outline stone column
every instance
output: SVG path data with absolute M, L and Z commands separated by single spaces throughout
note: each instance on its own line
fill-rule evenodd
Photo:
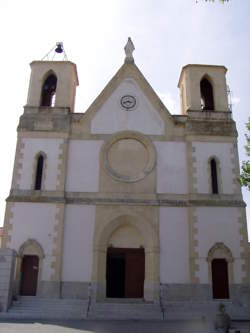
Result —
M 15 266 L 16 252 L 13 250 L 6 248 L 4 249 L 0 249 L 0 311 L 5 313 L 8 309 L 11 303 L 12 299 L 12 295 L 14 283 L 14 276 Z

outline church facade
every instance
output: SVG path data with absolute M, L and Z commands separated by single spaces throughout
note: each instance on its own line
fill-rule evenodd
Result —
M 125 62 L 85 113 L 74 113 L 74 100 L 78 79 L 76 65 L 68 61 L 35 61 L 31 63 L 31 74 L 27 102 L 19 121 L 16 154 L 11 189 L 7 202 L 4 226 L 3 247 L 14 249 L 17 253 L 14 290 L 15 295 L 35 295 L 45 297 L 84 298 L 91 296 L 93 300 L 104 300 L 108 298 L 139 298 L 158 303 L 160 299 L 173 301 L 226 299 L 241 299 L 249 296 L 250 270 L 245 205 L 238 180 L 239 170 L 236 126 L 228 105 L 225 66 L 189 65 L 182 68 L 179 84 L 182 115 L 171 115 L 135 64 L 130 40 L 127 45 Z

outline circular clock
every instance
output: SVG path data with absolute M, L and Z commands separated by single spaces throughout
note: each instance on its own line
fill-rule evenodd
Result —
M 129 110 L 133 109 L 136 105 L 136 98 L 134 96 L 130 95 L 125 95 L 123 96 L 122 96 L 120 101 L 121 105 L 124 109 Z

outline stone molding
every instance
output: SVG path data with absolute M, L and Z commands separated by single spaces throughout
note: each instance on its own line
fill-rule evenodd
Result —
M 5 248 L 9 247 L 9 246 L 11 242 L 11 231 L 13 227 L 11 220 L 13 219 L 13 215 L 12 208 L 14 207 L 14 203 L 12 202 L 7 202 L 6 207 L 5 214 L 3 231 L 2 246 L 0 247 Z
M 96 210 L 96 216 L 93 243 L 92 283 L 95 288 L 95 298 L 100 299 L 104 299 L 106 294 L 106 254 L 110 239 L 113 233 L 119 228 L 129 226 L 137 230 L 143 243 L 142 245 L 145 250 L 145 271 L 144 294 L 145 300 L 152 301 L 157 301 L 159 298 L 159 279 L 160 275 L 159 270 L 159 249 L 160 251 L 159 234 L 158 209 L 154 207 L 140 208 L 142 207 L 110 206 L 99 206 Z
M 102 147 L 101 154 L 101 159 L 103 160 L 103 164 L 106 171 L 110 176 L 116 180 L 123 182 L 136 182 L 146 177 L 154 168 L 156 164 L 156 151 L 154 146 L 150 139 L 146 136 L 138 132 L 132 131 L 123 131 L 117 133 L 113 135 L 106 141 Z M 147 154 L 147 163 L 141 172 L 140 172 L 135 176 L 125 176 L 119 173 L 112 168 L 109 162 L 108 158 L 108 154 L 111 147 L 113 145 L 120 140 L 124 139 L 133 139 L 138 141 L 146 148 Z
M 233 284 L 234 282 L 233 269 L 233 265 L 234 259 L 231 251 L 225 244 L 221 242 L 217 242 L 212 246 L 208 252 L 207 260 L 208 264 L 208 272 L 210 284 L 212 285 L 212 260 L 215 259 L 221 258 L 226 260 L 228 264 L 228 270 L 229 284 Z
M 196 212 L 195 207 L 191 208 L 191 206 L 188 210 L 188 215 L 189 235 L 189 253 L 190 267 L 189 265 L 190 273 L 190 279 L 191 283 L 196 284 L 200 283 L 199 277 L 196 275 L 199 271 L 199 263 L 198 258 L 199 260 L 198 247 L 198 236 L 197 221 L 197 217 L 195 214 Z
M 67 169 L 67 165 L 68 147 L 68 140 L 64 138 L 63 143 L 61 143 L 59 147 L 60 151 L 58 158 L 57 177 L 57 183 L 56 190 L 59 191 L 64 191 L 65 189 L 66 173 Z
M 243 283 L 250 283 L 250 264 L 249 266 L 250 260 L 249 245 L 248 241 L 247 224 L 246 213 L 245 209 L 239 208 L 238 211 L 238 224 L 239 228 L 238 228 L 240 236 L 240 256 L 242 263 L 241 267 L 242 271 L 244 274 L 244 276 L 242 280 Z
M 132 205 L 140 205 L 163 206 L 186 207 L 240 207 L 244 208 L 246 205 L 242 199 L 241 195 L 224 195 L 198 194 L 155 194 L 125 193 L 118 193 L 74 192 L 51 191 L 12 190 L 9 197 L 7 198 L 7 202 L 26 202 L 49 203 L 82 204 L 91 205 L 117 204 Z
M 43 259 L 45 258 L 45 254 L 43 248 L 39 242 L 35 239 L 29 239 L 23 243 L 19 248 L 17 255 L 16 269 L 15 272 L 15 295 L 19 295 L 20 282 L 21 276 L 21 268 L 22 260 L 24 255 L 36 255 L 40 258 L 39 259 L 38 275 L 37 282 L 38 287 L 41 280 L 43 267 Z
M 64 215 L 65 205 L 63 204 L 56 204 L 56 214 L 55 219 L 57 223 L 54 227 L 54 235 L 53 242 L 54 248 L 52 252 L 52 257 L 53 255 L 54 259 L 51 263 L 51 268 L 54 269 L 54 273 L 51 277 L 51 281 L 60 281 L 61 279 L 62 264 L 63 246 L 64 224 Z
M 23 256 L 25 253 L 26 248 L 30 247 L 30 248 L 34 249 L 35 253 L 39 256 L 40 259 L 42 259 L 46 256 L 45 255 L 44 251 L 42 247 L 38 241 L 34 239 L 29 239 L 23 243 L 20 247 L 18 251 L 18 257 L 23 257 Z
M 21 173 L 23 165 L 22 162 L 24 156 L 23 153 L 25 145 L 25 144 L 22 139 L 18 137 L 18 141 L 17 141 L 15 157 L 13 174 L 11 187 L 17 189 L 19 189 L 20 185 Z
M 211 247 L 208 253 L 207 261 L 210 262 L 214 259 L 217 258 L 224 258 L 228 261 L 226 262 L 232 262 L 234 261 L 231 250 L 223 243 L 221 242 L 217 242 L 217 244 L 216 242 L 212 248 Z

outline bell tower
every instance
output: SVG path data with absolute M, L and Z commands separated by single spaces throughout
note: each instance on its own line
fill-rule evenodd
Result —
M 27 107 L 34 110 L 36 112 L 41 112 L 45 109 L 52 108 L 58 109 L 63 108 L 67 108 L 70 112 L 74 112 L 74 107 L 76 88 L 78 85 L 78 79 L 76 65 L 69 61 L 34 61 L 30 64 L 31 68 L 31 72 L 28 95 L 27 102 Z
M 226 75 L 227 69 L 223 66 L 189 64 L 183 67 L 181 73 L 178 85 L 181 97 L 181 111 L 184 116 L 189 111 L 225 112 L 229 111 L 227 95 Z

